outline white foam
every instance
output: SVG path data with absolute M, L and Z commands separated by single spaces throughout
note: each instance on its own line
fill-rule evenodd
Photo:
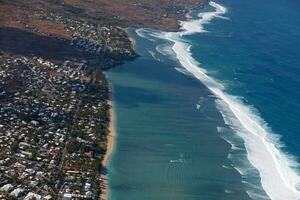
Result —
M 234 141 L 230 139 L 228 139 L 228 137 L 226 133 L 227 129 L 223 127 L 217 127 L 217 130 L 219 134 L 220 132 L 220 137 L 221 137 L 231 145 L 231 149 L 234 150 L 242 150 L 242 148 L 238 147 Z
M 168 162 L 172 163 L 180 163 L 184 162 L 184 160 L 180 158 L 181 159 L 171 160 Z
M 231 190 L 227 189 L 226 188 L 224 192 L 228 194 L 231 194 L 233 192 Z
M 197 32 L 207 32 L 202 25 L 207 24 L 214 18 L 217 17 L 222 17 L 221 15 L 225 14 L 227 11 L 228 10 L 224 7 L 214 2 L 210 1 L 209 4 L 210 5 L 215 8 L 215 11 L 209 12 L 203 12 L 198 14 L 199 19 L 192 20 L 186 21 L 181 21 L 180 23 L 182 32 L 180 34 L 186 35 L 191 34 L 193 34 Z
M 169 46 L 171 45 L 162 44 L 157 46 L 156 47 L 156 51 L 165 56 L 170 56 L 170 58 L 174 58 L 176 56 L 171 47 Z
M 185 75 L 192 76 L 192 74 L 183 68 L 174 67 L 176 68 L 174 69 L 181 73 Z
M 161 61 L 156 55 L 156 53 L 150 50 L 148 51 L 150 55 L 151 55 L 153 59 L 157 61 Z
M 203 83 L 215 96 L 219 98 L 218 102 L 218 106 L 226 123 L 232 127 L 244 141 L 247 152 L 247 157 L 250 162 L 259 172 L 261 179 L 261 183 L 268 196 L 273 200 L 295 200 L 300 199 L 300 192 L 297 188 L 300 183 L 300 178 L 295 168 L 298 167 L 297 163 L 291 159 L 278 147 L 279 141 L 274 135 L 264 122 L 251 107 L 247 106 L 238 98 L 230 95 L 225 92 L 222 84 L 207 75 L 204 69 L 200 68 L 199 63 L 194 59 L 189 51 L 190 45 L 182 40 L 181 36 L 202 32 L 205 32 L 203 25 L 209 23 L 213 18 L 222 16 L 228 9 L 214 2 L 208 3 L 216 10 L 212 12 L 205 12 L 198 15 L 200 19 L 181 22 L 182 31 L 178 33 L 169 32 L 164 34 L 166 38 L 174 43 L 172 48 L 175 53 L 177 58 L 183 67 Z M 244 172 L 240 169 L 238 169 L 242 175 Z
M 227 169 L 231 169 L 231 167 L 226 165 L 222 165 L 222 168 Z
M 156 41 L 152 38 L 148 36 L 150 35 L 146 33 L 148 32 L 147 29 L 137 29 L 136 32 L 139 37 L 146 39 L 150 41 L 154 42 Z
M 254 199 L 255 200 L 268 200 L 270 199 L 265 196 L 251 191 L 246 191 L 246 192 L 250 198 Z

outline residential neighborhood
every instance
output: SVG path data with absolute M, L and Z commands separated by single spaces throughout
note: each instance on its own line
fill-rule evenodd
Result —
M 1 55 L 0 76 L 0 165 L 0 198 L 45 199 L 69 199 L 76 197 L 95 199 L 99 194 L 100 190 L 99 174 L 101 167 L 101 162 L 106 146 L 107 125 L 109 121 L 108 107 L 109 90 L 103 75 L 90 72 L 86 62 L 65 61 L 62 65 L 55 64 L 50 61 L 35 57 L 31 58 L 21 57 L 15 58 L 5 55 Z
M 49 7 L 41 6 L 38 2 L 30 4 L 22 2 L 4 1 L 1 5 L 1 20 L 0 33 L 1 37 L 0 44 L 0 199 L 22 199 L 27 200 L 38 199 L 99 199 L 104 185 L 101 174 L 106 173 L 103 169 L 102 162 L 107 146 L 108 125 L 110 121 L 109 110 L 110 88 L 103 71 L 137 57 L 132 48 L 132 44 L 125 30 L 115 25 L 99 23 L 99 20 L 94 20 L 57 9 L 50 8 L 53 4 L 45 2 Z M 72 7 L 65 6 L 72 11 Z

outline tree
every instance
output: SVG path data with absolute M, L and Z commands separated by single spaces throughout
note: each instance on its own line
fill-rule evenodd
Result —
M 19 141 L 14 141 L 12 145 L 11 146 L 11 151 L 12 153 L 16 153 L 18 149 L 19 145 Z
M 69 143 L 68 143 L 66 148 L 68 153 L 70 154 L 73 153 L 78 152 L 81 148 L 82 144 L 75 139 L 71 139 Z
M 32 152 L 32 158 L 31 156 L 32 160 L 36 160 L 36 158 L 37 158 L 39 154 L 37 150 L 35 149 L 33 149 Z

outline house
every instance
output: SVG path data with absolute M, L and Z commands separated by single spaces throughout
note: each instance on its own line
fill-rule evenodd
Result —
M 71 200 L 73 195 L 69 193 L 65 193 L 63 196 L 63 200 Z
M 52 199 L 52 196 L 50 195 L 48 195 L 43 198 L 44 200 L 48 200 Z
M 18 197 L 22 196 L 23 192 L 24 194 L 24 189 L 20 188 L 18 188 L 14 190 L 10 193 L 12 196 Z
M 93 151 L 89 151 L 87 152 L 86 152 L 83 154 L 89 158 L 92 158 L 93 156 Z
M 13 185 L 9 184 L 7 184 L 1 187 L 1 189 L 2 191 L 9 192 L 13 190 Z
M 36 194 L 32 192 L 29 192 L 24 199 L 25 200 L 41 200 L 42 199 L 41 195 Z

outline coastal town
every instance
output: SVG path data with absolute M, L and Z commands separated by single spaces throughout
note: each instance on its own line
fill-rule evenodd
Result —
M 0 190 L 1 198 L 11 197 L 15 198 L 24 197 L 24 199 L 52 199 L 60 196 L 64 198 L 80 197 L 93 199 L 99 194 L 100 184 L 99 180 L 100 165 L 106 146 L 107 125 L 109 121 L 109 106 L 106 101 L 109 97 L 109 91 L 103 75 L 88 74 L 86 63 L 79 63 L 72 61 L 65 61 L 61 66 L 40 58 L 31 59 L 24 57 L 12 58 L 1 55 L 0 79 L 1 83 L 0 101 L 1 105 L 0 112 L 0 169 L 1 173 L 0 180 L 1 186 Z
M 165 3 L 160 7 L 159 18 L 152 12 L 151 2 L 146 1 L 141 3 L 130 1 L 123 3 L 118 7 L 114 4 L 105 10 L 101 10 L 98 1 L 93 4 L 86 2 L 59 1 L 55 2 L 38 0 L 22 1 L 18 0 L 14 1 L 2 0 L 0 4 L 0 154 L 0 199 L 46 200 L 51 199 L 105 199 L 102 195 L 106 187 L 103 175 L 106 171 L 102 163 L 107 149 L 107 143 L 111 118 L 110 113 L 111 107 L 110 103 L 111 91 L 103 70 L 111 68 L 138 57 L 133 49 L 133 44 L 125 29 L 129 26 L 136 27 L 152 27 L 157 28 L 156 24 L 163 26 L 168 30 L 173 30 L 177 25 L 177 15 L 181 17 L 187 13 L 188 9 L 184 7 L 184 3 L 175 7 L 171 0 Z M 141 16 L 147 12 L 148 20 L 138 17 L 134 20 L 122 8 L 126 8 L 136 11 Z M 123 11 L 114 16 L 106 14 L 120 8 Z M 98 7 L 94 14 L 93 7 Z M 168 28 L 163 24 L 171 24 Z M 198 1 L 194 6 L 200 5 Z M 165 21 L 160 24 L 159 20 Z
M 206 200 L 300 200 L 300 139 L 299 134 L 300 100 L 300 1 L 289 1 L 147 0 L 0 0 L 0 200 L 167 200 L 171 199 Z
M 101 26 L 64 17 L 48 12 L 34 12 L 34 16 L 40 20 L 47 20 L 54 23 L 63 24 L 67 37 L 60 37 L 33 24 L 25 25 L 27 31 L 34 33 L 36 38 L 40 37 L 55 38 L 53 43 L 49 43 L 50 48 L 45 50 L 41 43 L 31 45 L 30 55 L 22 52 L 4 51 L 15 45 L 23 45 L 13 43 L 7 34 L 7 41 L 1 40 L 0 65 L 0 192 L 0 199 L 99 199 L 104 184 L 101 176 L 104 172 L 102 162 L 107 146 L 107 138 L 110 119 L 109 114 L 110 106 L 108 102 L 110 95 L 109 85 L 102 70 L 121 64 L 126 60 L 131 60 L 136 56 L 132 49 L 132 45 L 125 31 L 118 27 L 112 26 Z M 54 45 L 58 52 L 51 50 Z

